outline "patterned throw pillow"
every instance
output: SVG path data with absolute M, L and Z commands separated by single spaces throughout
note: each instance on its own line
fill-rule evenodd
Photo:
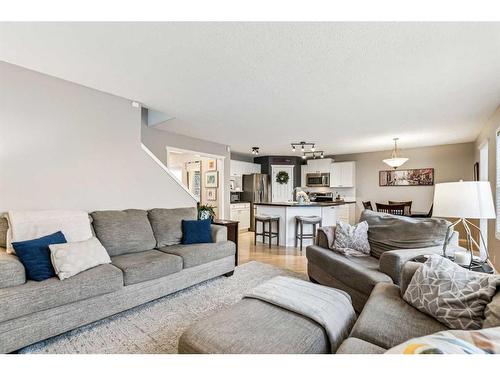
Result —
M 411 339 L 388 350 L 385 354 L 500 354 L 500 327 L 493 328 L 474 331 L 465 331 L 461 330 L 451 331 L 443 331 L 427 336 Z
M 368 240 L 368 223 L 365 221 L 361 222 L 354 226 L 338 221 L 335 230 L 334 249 L 342 254 L 350 256 L 368 256 L 370 253 L 370 246 Z
M 431 255 L 427 261 L 416 271 L 404 294 L 403 299 L 420 311 L 430 315 L 452 329 L 463 329 L 468 330 L 481 328 L 484 318 L 484 312 L 486 305 L 490 302 L 496 291 L 496 288 L 500 281 L 499 277 L 466 270 L 448 259 L 437 255 Z

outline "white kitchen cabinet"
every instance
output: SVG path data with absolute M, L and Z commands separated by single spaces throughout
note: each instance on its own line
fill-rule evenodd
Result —
M 319 158 L 321 159 L 314 159 L 308 160 L 307 164 L 309 169 L 309 173 L 330 173 L 330 171 L 332 163 L 332 159 L 330 158 L 325 158 L 323 159 Z
M 324 217 L 329 217 L 330 222 L 334 220 L 333 224 L 326 224 L 329 225 L 335 225 L 336 221 L 340 221 L 354 225 L 355 217 L 353 209 L 355 205 L 353 204 L 345 204 L 343 205 L 328 207 L 330 210 L 332 212 Z
M 239 231 L 245 231 L 250 228 L 250 203 L 231 203 L 230 206 L 230 219 L 239 222 Z
M 261 165 L 259 164 L 253 163 L 234 160 L 230 160 L 230 172 L 231 176 L 241 176 L 245 174 L 260 173 L 261 173 Z
M 330 187 L 355 187 L 355 162 L 336 162 L 331 164 L 330 175 Z

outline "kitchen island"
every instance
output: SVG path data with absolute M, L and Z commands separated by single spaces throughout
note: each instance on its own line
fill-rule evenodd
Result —
M 295 247 L 295 220 L 296 216 L 320 216 L 322 219 L 322 225 L 325 226 L 335 225 L 338 220 L 345 222 L 354 223 L 354 217 L 355 201 L 344 201 L 338 202 L 335 201 L 331 202 L 313 202 L 300 204 L 296 202 L 280 202 L 254 203 L 257 215 L 280 216 L 280 246 Z M 304 225 L 304 233 L 312 233 L 312 225 Z M 304 239 L 304 245 L 306 246 L 312 243 L 311 239 L 308 240 Z M 258 233 L 263 230 L 259 222 Z M 262 242 L 262 236 L 258 236 L 256 240 Z M 277 227 L 272 230 L 276 231 Z

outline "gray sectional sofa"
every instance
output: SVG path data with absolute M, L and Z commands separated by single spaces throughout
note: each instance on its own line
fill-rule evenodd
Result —
M 235 269 L 235 244 L 227 240 L 226 227 L 212 225 L 212 243 L 187 245 L 180 245 L 182 234 L 181 219 L 196 219 L 196 208 L 177 209 L 130 210 L 118 211 L 99 211 L 91 213 L 92 229 L 110 255 L 112 263 L 98 266 L 62 281 L 57 278 L 52 278 L 39 282 L 26 280 L 24 268 L 16 256 L 5 253 L 7 224 L 5 219 L 0 220 L 0 353 L 9 353 L 31 344 L 93 322 L 221 275 L 230 276 Z
M 378 282 L 400 284 L 401 271 L 404 264 L 417 256 L 435 253 L 441 254 L 445 235 L 449 224 L 446 220 L 434 218 L 412 218 L 374 212 L 370 210 L 364 210 L 359 221 L 367 221 L 369 225 L 368 237 L 371 249 L 370 257 L 347 257 L 329 248 L 326 236 L 323 232 L 319 230 L 316 244 L 307 247 L 306 254 L 308 261 L 308 274 L 311 280 L 321 284 L 346 291 L 351 297 L 356 312 L 361 312 L 372 291 Z M 450 248 L 458 246 L 458 233 L 454 232 L 451 237 Z
M 308 318 L 262 301 L 253 299 L 243 299 L 233 306 L 195 323 L 182 334 L 179 343 L 179 353 L 186 354 L 251 354 L 255 353 L 296 354 L 325 354 L 331 352 L 328 338 L 322 326 Z M 390 282 L 381 282 L 375 286 L 364 308 L 350 332 L 337 350 L 337 354 L 380 354 L 392 347 L 412 338 L 426 335 L 448 329 L 433 318 L 415 309 L 402 299 L 400 287 Z M 404 268 L 405 288 L 420 263 L 409 262 Z M 246 321 L 243 326 L 240 321 Z

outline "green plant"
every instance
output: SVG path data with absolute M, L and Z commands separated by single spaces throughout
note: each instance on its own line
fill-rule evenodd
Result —
M 198 208 L 198 218 L 201 219 L 211 218 L 212 220 L 215 216 L 215 212 L 214 208 L 216 207 L 209 205 L 199 205 Z
M 280 184 L 287 184 L 289 180 L 289 174 L 285 171 L 279 171 L 276 176 L 276 182 Z

